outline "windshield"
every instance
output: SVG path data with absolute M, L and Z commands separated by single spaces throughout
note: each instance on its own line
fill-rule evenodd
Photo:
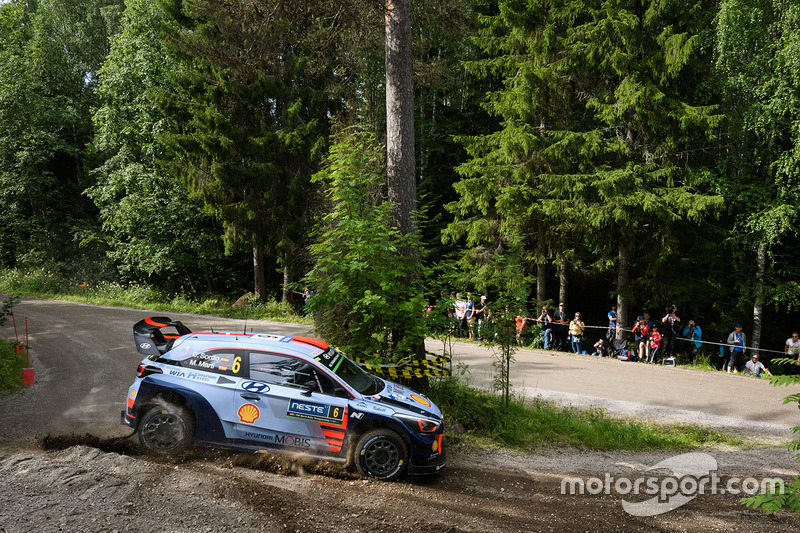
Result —
M 372 395 L 376 394 L 382 390 L 384 386 L 383 382 L 378 378 L 368 373 L 337 350 L 331 347 L 315 359 L 327 367 L 341 379 L 362 395 Z

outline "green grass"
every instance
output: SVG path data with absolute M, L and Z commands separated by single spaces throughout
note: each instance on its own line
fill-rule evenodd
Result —
M 22 370 L 25 366 L 26 362 L 25 356 L 16 353 L 13 344 L 4 340 L 0 339 L 0 397 L 14 392 L 22 388 Z
M 529 400 L 514 398 L 506 408 L 500 397 L 485 391 L 473 389 L 455 377 L 432 382 L 429 395 L 443 411 L 448 429 L 459 423 L 467 432 L 463 435 L 447 435 L 455 440 L 480 445 L 496 445 L 522 451 L 530 451 L 538 447 L 572 445 L 597 450 L 617 450 L 674 449 L 716 445 L 741 446 L 741 439 L 696 426 L 677 425 L 665 427 L 638 421 L 611 418 L 600 408 L 582 409 L 560 406 L 540 398 Z
M 20 294 L 25 296 L 130 308 L 218 316 L 231 318 L 291 322 L 312 325 L 312 320 L 299 315 L 291 305 L 273 300 L 252 303 L 245 307 L 233 308 L 233 300 L 215 296 L 196 300 L 182 295 L 176 296 L 168 296 L 148 286 L 135 284 L 125 285 L 112 282 L 100 282 L 83 286 L 81 281 L 63 277 L 59 273 L 42 268 L 25 272 L 13 269 L 0 271 L 0 292 L 8 294 Z

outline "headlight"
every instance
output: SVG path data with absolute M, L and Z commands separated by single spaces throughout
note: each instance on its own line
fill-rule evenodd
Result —
M 434 420 L 401 414 L 392 415 L 400 420 L 408 427 L 414 431 L 425 433 L 432 433 L 438 430 L 440 426 L 440 422 Z

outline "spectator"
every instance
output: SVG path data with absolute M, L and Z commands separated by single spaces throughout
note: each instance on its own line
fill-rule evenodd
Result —
M 606 334 L 606 339 L 610 344 L 616 336 L 617 324 L 617 305 L 612 302 L 611 309 L 608 313 L 608 317 L 609 323 L 608 328 Z
M 749 361 L 745 365 L 745 375 L 755 377 L 759 377 L 762 370 L 771 377 L 772 375 L 770 372 L 759 360 L 759 355 L 756 353 L 754 353 Z
M 544 349 L 546 350 L 550 349 L 551 337 L 552 333 L 553 321 L 549 314 L 547 305 L 544 305 L 539 316 L 537 317 L 537 321 L 541 324 L 543 339 Z
M 554 329 L 553 327 L 554 341 L 554 347 L 556 350 L 565 351 L 567 344 L 567 337 L 569 318 L 565 310 L 565 304 L 560 302 L 558 311 L 554 312 L 553 317 Z
M 728 335 L 727 344 L 730 345 L 730 357 L 727 366 L 727 373 L 738 373 L 738 364 L 739 358 L 745 354 L 746 341 L 746 337 L 741 324 L 736 324 L 733 332 Z
M 467 292 L 466 307 L 466 327 L 468 334 L 470 340 L 474 340 L 475 336 L 475 327 L 477 318 L 475 314 L 475 304 L 473 300 L 470 292 Z
M 484 325 L 486 319 L 488 314 L 487 311 L 487 298 L 485 295 L 481 297 L 479 303 L 476 304 L 474 309 L 476 326 L 477 324 L 476 331 L 477 339 L 482 340 Z
M 787 370 L 787 374 L 797 374 L 800 369 L 800 339 L 798 336 L 798 332 L 793 332 L 791 337 L 787 339 L 784 348 L 784 352 L 787 358 L 794 359 L 796 362 Z
M 690 342 L 690 352 L 689 352 L 691 363 L 694 364 L 700 349 L 702 347 L 701 336 L 701 330 L 700 326 L 695 324 L 694 320 L 690 320 L 687 325 L 687 326 L 683 331 L 683 337 L 694 342 Z
M 572 351 L 575 353 L 581 353 L 581 345 L 585 328 L 585 326 L 581 319 L 581 314 L 576 312 L 574 319 L 569 324 L 569 331 Z
M 595 351 L 592 355 L 603 357 L 607 356 L 607 345 L 603 338 L 600 338 L 594 345 Z
M 649 325 L 643 316 L 639 316 L 636 323 L 633 328 L 635 349 L 639 359 L 642 362 L 647 362 L 646 353 L 646 345 L 649 341 Z
M 675 339 L 680 320 L 680 319 L 676 314 L 677 308 L 674 304 L 666 308 L 665 315 L 662 319 L 662 328 L 661 330 L 663 346 L 663 357 L 666 358 L 675 356 Z
M 650 339 L 649 344 L 650 346 L 649 363 L 654 363 L 656 360 L 657 353 L 660 347 L 662 336 L 659 331 L 657 325 L 654 325 L 652 330 L 650 334 Z
M 724 371 L 727 365 L 727 363 L 730 357 L 730 348 L 726 345 L 725 345 L 723 339 L 718 342 L 720 343 L 716 365 L 716 370 Z
M 651 320 L 649 312 L 645 310 L 643 313 L 644 318 L 649 328 L 649 333 L 653 331 L 655 325 L 655 322 Z M 645 346 L 645 350 L 647 361 L 650 357 L 650 343 L 646 341 Z
M 524 332 L 527 328 L 527 317 L 525 317 L 522 308 L 519 308 L 519 314 L 515 317 L 516 327 L 516 340 L 518 345 L 522 345 L 524 342 L 523 336 Z
M 464 336 L 464 331 L 467 325 L 466 320 L 466 316 L 467 310 L 465 301 L 461 299 L 461 293 L 457 293 L 455 298 L 454 307 L 456 334 L 459 338 Z

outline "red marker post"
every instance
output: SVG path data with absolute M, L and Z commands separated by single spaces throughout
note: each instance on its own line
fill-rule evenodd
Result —
M 29 386 L 34 384 L 34 369 L 30 368 L 29 359 L 28 331 L 27 316 L 25 318 L 25 335 L 26 341 L 24 346 L 26 357 L 26 368 L 22 368 L 22 382 L 24 386 Z
M 13 308 L 11 308 L 10 311 L 11 316 L 15 334 L 16 344 L 14 345 L 15 353 L 20 355 L 24 353 L 25 349 L 24 344 L 20 343 L 17 331 L 15 316 L 13 312 Z

